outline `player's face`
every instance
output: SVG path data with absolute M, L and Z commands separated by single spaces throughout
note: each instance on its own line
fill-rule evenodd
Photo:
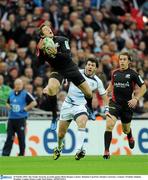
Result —
M 96 68 L 96 63 L 89 61 L 88 61 L 85 67 L 85 71 L 86 75 L 91 76 L 95 74 Z
M 124 55 L 120 55 L 119 58 L 119 63 L 120 69 L 124 70 L 128 69 L 129 65 L 129 63 L 128 56 Z
M 52 38 L 54 35 L 50 27 L 48 26 L 44 26 L 42 29 L 42 33 L 46 36 L 44 37 L 48 37 Z
M 19 91 L 23 89 L 23 83 L 22 82 L 18 80 L 18 82 L 17 80 L 14 84 L 15 91 Z

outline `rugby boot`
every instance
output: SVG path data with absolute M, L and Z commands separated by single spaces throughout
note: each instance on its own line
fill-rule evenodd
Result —
M 79 159 L 84 158 L 86 153 L 85 150 L 80 150 L 76 153 L 75 158 L 75 160 L 81 160 Z
M 129 140 L 128 138 L 128 141 L 130 149 L 133 149 L 135 145 L 135 141 L 132 136 Z
M 110 155 L 109 151 L 105 150 L 103 157 L 105 159 L 110 159 Z
M 60 154 L 63 148 L 64 148 L 64 145 L 63 142 L 60 148 L 56 147 L 54 149 L 53 155 L 53 159 L 56 160 L 60 157 L 61 154 Z

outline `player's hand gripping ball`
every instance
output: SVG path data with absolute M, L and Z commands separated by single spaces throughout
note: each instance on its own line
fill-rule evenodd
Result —
M 54 58 L 57 53 L 57 48 L 52 38 L 46 37 L 43 39 L 43 51 L 51 57 L 53 57 Z

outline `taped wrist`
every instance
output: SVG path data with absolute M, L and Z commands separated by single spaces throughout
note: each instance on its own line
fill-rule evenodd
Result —
M 109 111 L 109 106 L 105 106 L 105 108 L 104 113 L 110 112 Z

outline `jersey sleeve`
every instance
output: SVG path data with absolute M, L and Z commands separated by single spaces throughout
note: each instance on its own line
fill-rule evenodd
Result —
M 29 92 L 27 92 L 26 97 L 26 101 L 27 105 L 31 103 L 31 102 L 36 100 L 35 99 Z
M 144 81 L 139 74 L 134 71 L 133 72 L 133 80 L 140 88 L 144 83 Z
M 101 80 L 97 77 L 98 78 L 94 78 L 97 80 L 98 88 L 97 88 L 99 93 L 101 96 L 107 93 L 106 92 L 106 91 L 103 84 Z

